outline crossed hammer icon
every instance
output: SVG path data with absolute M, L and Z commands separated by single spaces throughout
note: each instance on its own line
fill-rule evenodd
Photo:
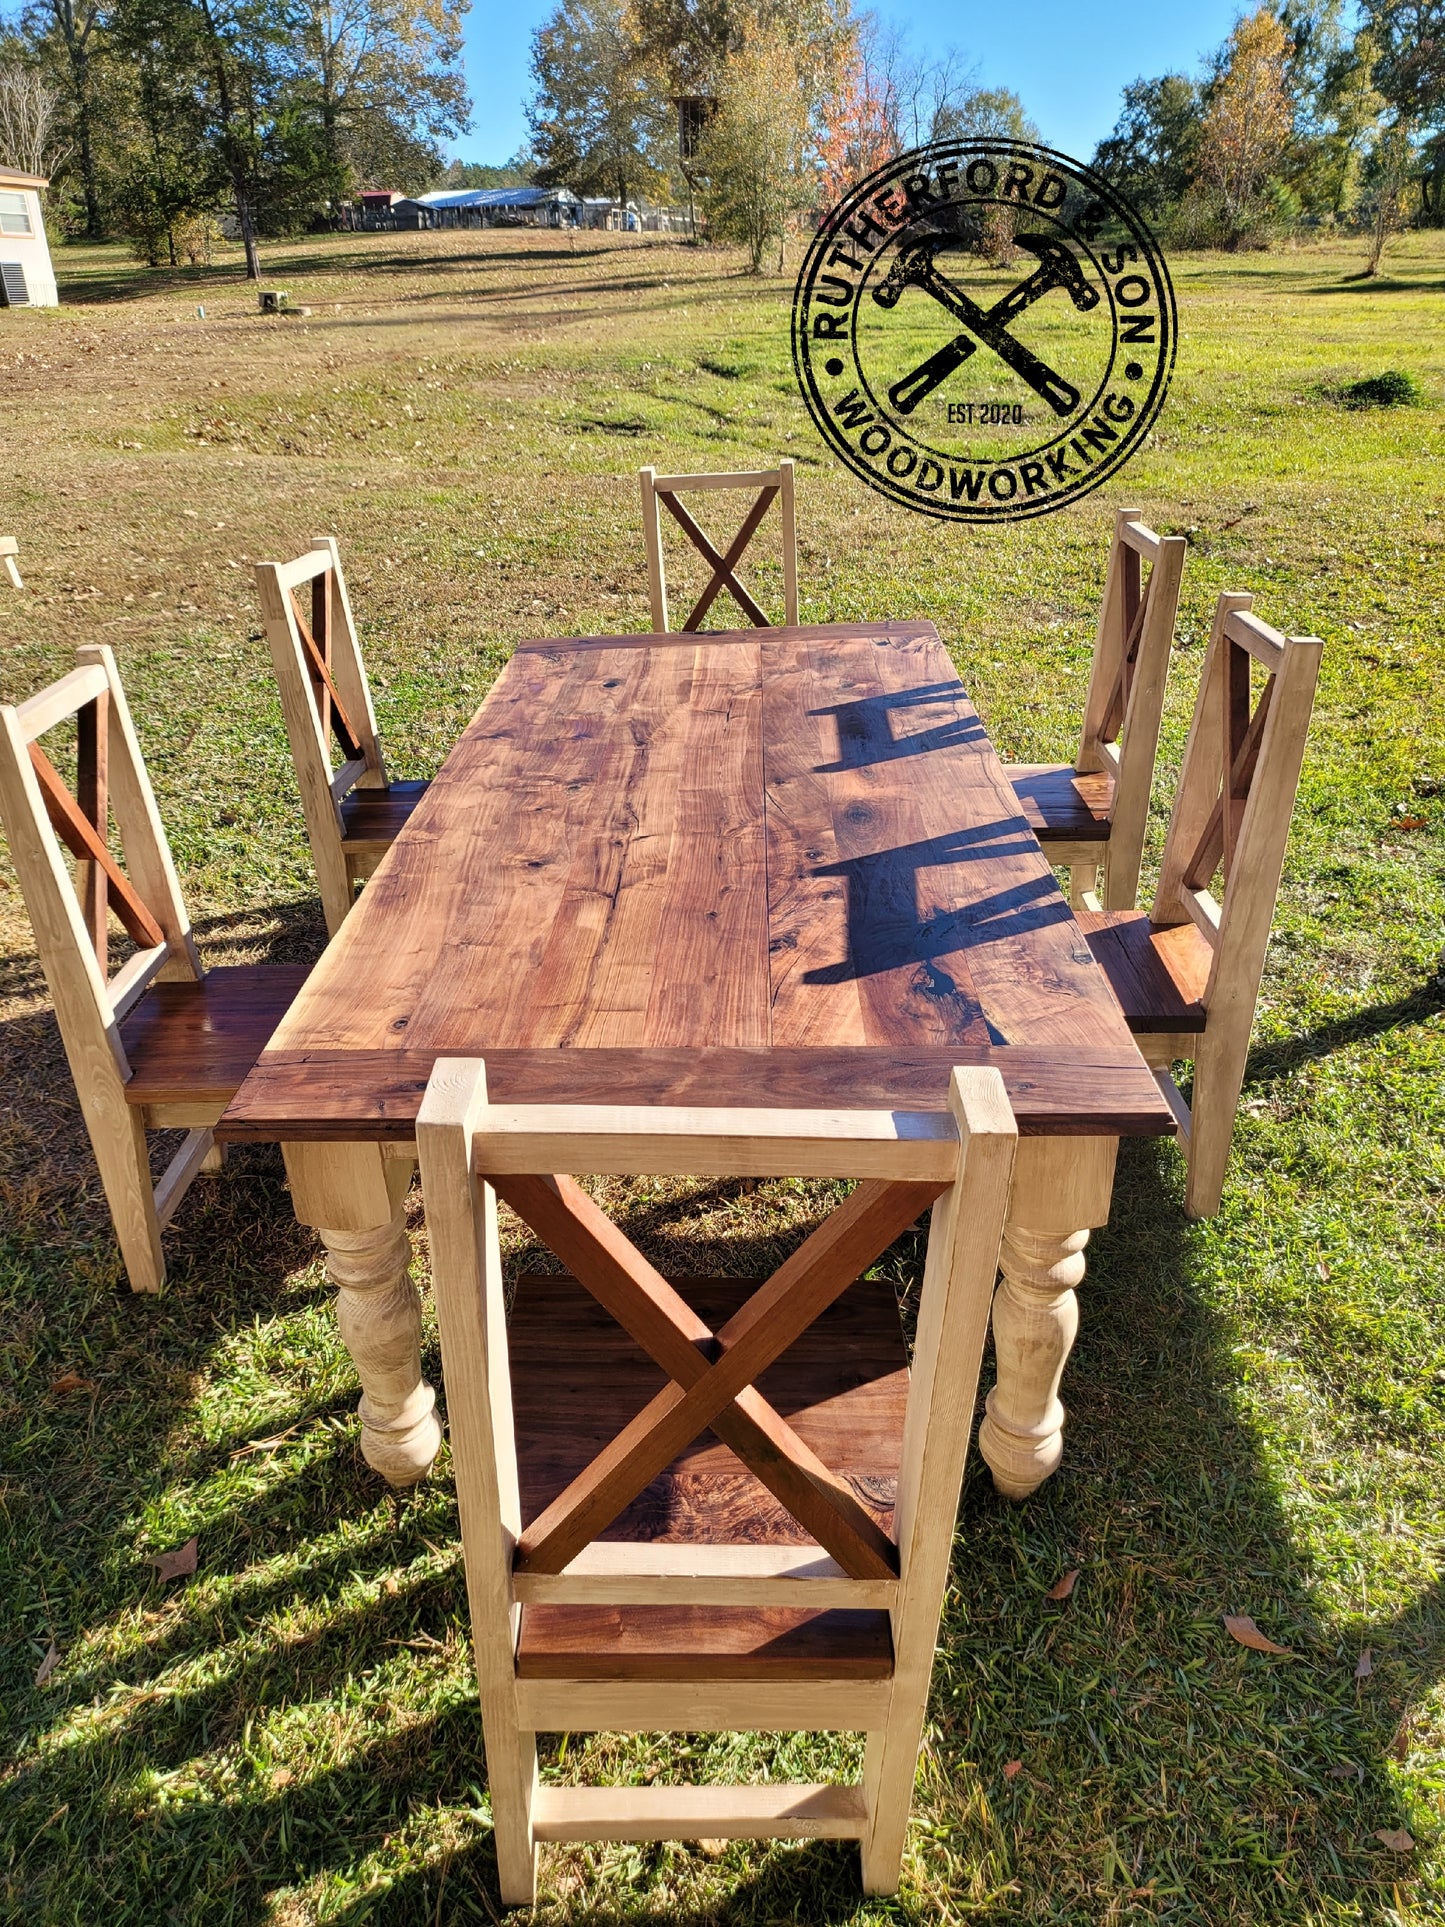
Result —
M 937 235 L 913 241 L 900 249 L 886 279 L 873 290 L 873 299 L 884 308 L 893 309 L 907 286 L 917 286 L 929 294 L 967 328 L 888 389 L 889 400 L 900 414 L 907 415 L 975 352 L 978 342 L 986 344 L 1061 417 L 1069 415 L 1079 404 L 1080 392 L 1008 332 L 1008 325 L 1052 288 L 1064 288 L 1080 312 L 1096 307 L 1101 296 L 1085 279 L 1077 259 L 1061 241 L 1044 235 L 1018 236 L 1017 245 L 1039 256 L 1039 267 L 986 311 L 938 269 L 935 256 L 949 244 L 948 237 Z

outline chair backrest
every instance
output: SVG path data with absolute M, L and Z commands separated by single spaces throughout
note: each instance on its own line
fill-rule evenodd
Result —
M 12 536 L 0 536 L 0 564 L 6 579 L 16 588 L 23 588 L 23 582 L 20 574 L 17 560 L 19 549 L 18 541 Z
M 85 1066 L 98 1051 L 126 1074 L 118 1023 L 154 981 L 199 980 L 202 974 L 180 886 L 112 653 L 105 645 L 79 648 L 76 669 L 19 705 L 0 704 L 0 812 L 67 1052 L 79 1083 Z M 38 740 L 73 717 L 76 724 L 76 788 L 72 791 Z M 108 966 L 112 914 L 136 948 L 112 975 Z M 125 861 L 123 869 L 111 849 L 111 820 Z
M 1316 637 L 1287 637 L 1252 614 L 1252 596 L 1227 592 L 1219 597 L 1166 843 L 1152 920 L 1165 927 L 1193 921 L 1214 949 L 1204 1003 L 1211 1017 L 1222 1004 L 1242 1012 L 1248 1028 L 1262 974 L 1324 647 Z M 1263 672 L 1263 685 L 1256 699 L 1252 684 L 1256 666 Z M 1222 902 L 1211 888 L 1222 875 Z
M 1138 509 L 1123 509 L 1116 514 L 1076 768 L 1081 773 L 1105 771 L 1114 777 L 1115 791 L 1105 863 L 1103 908 L 1131 908 L 1135 902 L 1167 680 L 1173 646 L 1187 540 L 1183 536 L 1161 537 L 1143 523 Z
M 357 787 L 384 788 L 387 781 L 369 689 L 335 537 L 315 537 L 310 550 L 290 563 L 257 563 L 255 572 L 306 824 L 324 899 L 346 903 L 352 895 L 342 848 L 341 802 Z M 297 592 L 306 592 L 310 608 L 304 612 Z
M 652 466 L 640 469 L 643 520 L 647 549 L 651 616 L 654 633 L 666 633 L 669 627 L 666 579 L 659 509 L 665 507 L 712 569 L 712 577 L 680 629 L 684 632 L 698 631 L 718 594 L 725 588 L 745 614 L 749 626 L 771 626 L 761 608 L 737 576 L 736 569 L 753 536 L 775 499 L 779 500 L 782 525 L 782 553 L 785 625 L 798 624 L 795 506 L 793 462 L 784 458 L 775 469 L 752 472 L 658 476 Z M 719 551 L 677 497 L 683 492 L 751 489 L 755 496 L 727 551 Z
M 862 1838 L 869 1891 L 896 1885 L 1016 1144 L 1016 1126 L 996 1069 L 955 1070 L 947 1115 L 491 1106 L 480 1061 L 438 1061 L 416 1124 L 504 1898 L 527 1899 L 535 1838 L 688 1838 L 713 1832 L 809 1832 Z M 524 1520 L 495 1200 L 504 1198 L 663 1372 L 666 1386 L 533 1517 Z M 933 1213 L 900 1446 L 896 1439 L 891 1532 L 859 1501 L 859 1483 L 823 1464 L 757 1387 L 761 1376 L 931 1202 Z M 716 1334 L 601 1213 L 586 1192 L 556 1170 L 642 1174 L 841 1175 L 863 1182 Z M 671 1788 L 642 1814 L 634 1790 L 569 1790 L 565 1802 L 536 1787 L 533 1734 L 560 1725 L 571 1729 L 861 1727 L 874 1734 L 862 1786 L 806 1789 L 810 1822 L 786 1824 L 784 1790 L 732 1790 L 736 1808 L 701 1811 Z M 579 1679 L 526 1673 L 527 1613 L 534 1606 L 685 1608 L 691 1625 L 749 1608 L 847 1609 L 845 1620 L 882 1614 L 883 1678 L 830 1678 L 823 1660 L 745 1678 L 702 1660 L 676 1678 L 633 1670 L 617 1650 Z M 739 1519 L 725 1544 L 649 1540 L 618 1536 L 618 1515 L 709 1426 L 800 1527 L 774 1543 Z

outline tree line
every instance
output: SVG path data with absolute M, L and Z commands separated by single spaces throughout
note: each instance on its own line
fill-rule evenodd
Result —
M 259 278 L 258 238 L 296 232 L 361 184 L 425 187 L 443 168 L 440 141 L 466 127 L 470 105 L 460 73 L 461 24 L 470 0 L 31 0 L 17 16 L 0 22 L 0 160 L 54 176 L 50 214 L 62 229 L 94 238 L 123 233 L 152 263 L 200 257 L 221 209 L 232 214 L 245 250 L 248 275 Z
M 538 179 L 594 193 L 697 195 L 712 235 L 746 244 L 756 267 L 800 211 L 828 204 L 853 181 L 910 147 L 946 137 L 1036 134 L 1016 94 L 979 88 L 957 52 L 929 61 L 843 0 L 561 0 L 534 38 L 531 130 Z M 1303 225 L 1370 230 L 1373 273 L 1389 235 L 1407 223 L 1445 221 L 1445 0 L 1362 0 L 1346 27 L 1344 0 L 1268 0 L 1242 17 L 1200 74 L 1137 79 L 1124 89 L 1119 124 L 1097 149 L 1094 162 L 1180 245 L 1233 248 L 1265 244 Z
M 465 0 L 25 0 L 18 15 L 0 21 L 0 161 L 54 176 L 51 216 L 65 232 L 128 235 L 148 261 L 197 258 L 222 208 L 232 215 L 255 276 L 257 238 L 305 228 L 359 186 L 562 184 L 583 195 L 692 202 L 712 237 L 745 245 L 756 269 L 806 212 L 828 204 L 863 174 L 925 141 L 973 136 L 1038 137 L 1019 97 L 982 86 L 957 51 L 924 58 L 850 0 L 561 0 L 533 36 L 529 150 L 502 168 L 443 162 L 441 142 L 466 128 L 469 106 L 459 68 Z M 1407 223 L 1445 222 L 1445 0 L 1357 0 L 1346 21 L 1344 0 L 1268 0 L 1243 16 L 1200 73 L 1138 78 L 1124 88 L 1121 115 L 1093 159 L 1177 245 L 1233 248 L 1266 244 L 1303 224 L 1369 230 L 1372 273 L 1391 234 Z M 980 244 L 1005 259 L 1012 240 L 1003 223 Z
M 1406 225 L 1445 223 L 1445 0 L 1362 0 L 1347 28 L 1342 0 L 1285 0 L 1243 16 L 1199 76 L 1170 74 L 1129 84 L 1116 128 L 1097 150 L 1094 163 L 1128 193 L 1154 223 L 1181 245 L 1232 248 L 1264 245 L 1303 226 L 1363 230 L 1371 236 L 1367 273 L 1375 273 L 1390 235 Z

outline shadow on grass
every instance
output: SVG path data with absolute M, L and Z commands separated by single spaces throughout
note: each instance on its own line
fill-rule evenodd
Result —
M 1245 1088 L 1273 1081 L 1287 1075 L 1304 1063 L 1327 1056 L 1344 1047 L 1377 1038 L 1402 1027 L 1419 1025 L 1445 1008 L 1445 973 L 1427 980 L 1404 997 L 1355 1010 L 1299 1036 L 1280 1039 L 1250 1051 L 1245 1078 Z
M 159 1302 L 124 1293 L 94 1192 L 56 1204 L 47 1164 L 79 1130 L 46 1017 L 3 1032 L 23 1079 L 9 1101 L 36 1134 L 7 1148 L 2 1181 L 15 1199 L 30 1185 L 50 1207 L 14 1217 L 4 1256 L 7 1337 L 0 1477 L 7 1524 L 0 1684 L 10 1737 L 0 1782 L 0 1909 L 43 1922 L 264 1924 L 314 1919 L 323 1888 L 328 1919 L 383 1927 L 500 1917 L 479 1723 L 467 1666 L 454 1508 L 446 1476 L 399 1502 L 359 1463 L 348 1429 L 353 1391 L 320 1368 L 329 1294 L 307 1267 L 315 1241 L 292 1222 L 276 1155 L 263 1148 L 190 1197 L 172 1239 L 174 1285 Z M 1022 1508 L 999 1502 L 975 1454 L 968 1477 L 936 1676 L 915 1858 L 889 1919 L 936 1920 L 940 1893 L 987 1918 L 1309 1923 L 1345 1908 L 1356 1922 L 1391 1923 L 1411 1863 L 1376 1837 L 1407 1824 L 1389 1775 L 1403 1725 L 1442 1672 L 1442 1596 L 1434 1589 L 1392 1623 L 1336 1622 L 1323 1612 L 1283 1500 L 1280 1469 L 1244 1405 L 1233 1331 L 1211 1301 L 1206 1231 L 1183 1220 L 1173 1148 L 1125 1143 L 1111 1223 L 1091 1244 L 1063 1470 Z M 544 1850 L 543 1920 L 718 1922 L 720 1927 L 881 1917 L 858 1893 L 856 1852 L 839 1844 L 735 1845 L 714 1862 L 683 1845 Z M 617 1206 L 618 1223 L 658 1264 L 765 1274 L 780 1240 L 749 1217 L 744 1184 L 712 1180 L 676 1197 Z M 259 936 L 254 918 L 216 919 L 200 932 L 205 949 L 295 955 L 320 937 L 312 905 L 298 905 Z M 141 1567 L 137 1539 L 199 1509 L 202 1561 L 197 1577 L 169 1593 Z M 1414 997 L 1271 1050 L 1317 1050 L 1413 1019 Z M 1223 1613 L 1250 1613 L 1294 1658 L 1246 1652 L 1224 1634 Z M 44 1692 L 32 1680 L 47 1637 L 74 1655 Z M 94 1400 L 49 1391 L 57 1372 L 76 1364 L 96 1383 Z M 725 1227 L 686 1241 L 678 1223 L 689 1207 Z M 922 1240 L 912 1235 L 895 1270 L 916 1277 Z M 1082 1576 L 1066 1603 L 1044 1596 L 1072 1568 Z M 292 1446 L 247 1452 L 248 1440 L 290 1433 Z M 219 1406 L 216 1388 L 235 1370 L 243 1389 Z M 1375 1652 L 1371 1677 L 1353 1677 L 1362 1647 Z

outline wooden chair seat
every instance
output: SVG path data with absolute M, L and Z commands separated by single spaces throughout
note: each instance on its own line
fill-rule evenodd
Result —
M 305 966 L 249 965 L 216 968 L 199 981 L 154 984 L 121 1024 L 121 1038 L 132 1073 L 124 1090 L 128 1104 L 145 1108 L 167 1105 L 215 1105 L 218 1115 L 241 1084 L 304 983 L 308 971 Z
M 519 1677 L 686 1680 L 698 1674 L 739 1679 L 890 1676 L 893 1659 L 887 1612 L 813 1611 L 786 1608 L 526 1605 L 516 1657 Z M 665 1375 L 615 1320 L 571 1276 L 537 1275 L 520 1280 L 508 1332 L 522 1518 L 528 1525 L 666 1385 Z M 832 1304 L 758 1380 L 758 1387 L 814 1452 L 845 1478 L 884 1532 L 891 1531 L 909 1385 L 904 1341 L 891 1287 L 864 1285 Z M 599 1537 L 600 1542 L 779 1545 L 810 1544 L 797 1521 L 725 1444 L 709 1432 L 692 1443 Z M 714 1330 L 724 1325 L 757 1289 L 757 1279 L 674 1279 L 679 1293 Z
M 1041 842 L 1105 842 L 1109 839 L 1116 787 L 1113 777 L 1105 772 L 1080 773 L 1071 765 L 1011 765 L 1007 771 L 1029 826 Z
M 340 806 L 343 845 L 349 852 L 374 846 L 384 851 L 402 830 L 429 787 L 426 780 L 404 780 L 390 783 L 383 788 L 358 788 L 349 794 Z
M 1101 912 L 1078 911 L 1076 917 L 1097 962 L 1101 965 L 1133 1033 L 1203 1032 L 1206 1022 L 1205 993 L 1213 961 L 1213 949 L 1193 924 L 1162 926 L 1153 924 L 1145 911 Z

